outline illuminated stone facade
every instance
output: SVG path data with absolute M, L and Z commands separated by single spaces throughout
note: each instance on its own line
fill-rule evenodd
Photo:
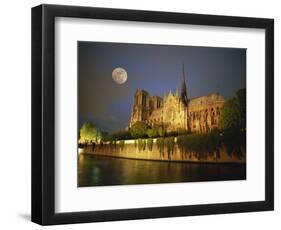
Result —
M 226 100 L 218 93 L 214 93 L 204 96 L 192 99 L 187 98 L 186 86 L 184 73 L 183 69 L 183 77 L 181 91 L 181 96 L 177 89 L 175 93 L 170 92 L 162 98 L 157 96 L 150 96 L 147 91 L 138 89 L 135 93 L 130 122 L 130 128 L 136 121 L 143 121 L 152 127 L 159 126 L 163 127 L 167 132 L 183 130 L 194 132 L 205 133 L 217 127 L 220 119 L 220 110 Z
M 223 105 L 225 101 L 225 99 L 219 94 L 217 93 L 213 93 L 206 96 L 204 96 L 196 98 L 190 100 L 188 109 L 189 113 L 189 122 L 190 126 L 189 129 L 193 132 L 202 132 L 204 133 L 208 132 L 214 128 L 218 127 L 220 116 L 220 110 Z

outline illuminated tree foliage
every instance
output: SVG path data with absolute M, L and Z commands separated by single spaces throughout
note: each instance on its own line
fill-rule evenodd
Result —
M 207 134 L 199 134 L 181 135 L 177 137 L 177 142 L 178 146 L 181 151 L 182 155 L 182 158 L 191 158 L 193 153 L 195 155 L 197 159 L 206 159 L 208 156 L 213 157 L 215 152 L 217 158 L 219 155 L 219 150 L 221 146 L 221 139 L 219 133 L 215 130 Z
M 86 143 L 95 142 L 99 139 L 101 138 L 101 134 L 97 129 L 93 123 L 86 121 L 82 126 L 80 130 L 80 142 L 82 143 Z
M 153 138 L 158 137 L 159 133 L 158 135 L 158 130 L 156 129 L 148 129 L 147 132 L 148 137 Z
M 156 143 L 158 151 L 159 149 L 160 157 L 163 156 L 164 156 L 164 138 L 162 137 L 158 138 L 157 137 Z
M 222 108 L 221 111 L 220 128 L 223 130 L 232 129 L 240 130 L 244 130 L 246 127 L 246 89 L 242 89 L 238 91 L 237 90 L 236 97 L 233 98 L 227 101 L 226 102 Z
M 133 124 L 130 130 L 131 136 L 134 138 L 145 138 L 147 135 L 147 131 L 149 128 L 149 127 L 145 122 L 141 121 L 137 121 L 137 122 Z
M 109 133 L 103 135 L 102 140 L 105 141 L 121 140 L 125 140 L 132 139 L 131 133 L 129 131 L 123 130 L 122 131 L 114 132 L 110 134 L 107 134 Z
M 149 151 L 152 151 L 153 145 L 153 139 L 152 138 L 148 138 L 147 141 L 147 147 Z
M 144 139 L 138 139 L 137 143 L 138 145 L 138 150 L 140 151 L 144 151 L 146 147 L 146 140 Z
M 227 101 L 223 107 L 221 113 L 220 127 L 223 132 L 223 142 L 226 148 L 229 155 L 235 155 L 241 158 L 246 149 L 246 89 L 242 89 L 236 92 L 236 97 Z
M 161 137 L 165 136 L 165 129 L 164 131 L 163 127 L 159 127 L 158 132 L 159 136 Z
M 165 138 L 164 139 L 164 145 L 167 150 L 168 157 L 169 161 L 171 159 L 171 155 L 173 155 L 174 151 L 175 142 L 174 141 L 174 137 L 167 137 Z

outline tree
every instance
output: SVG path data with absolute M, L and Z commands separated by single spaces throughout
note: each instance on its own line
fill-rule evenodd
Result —
M 236 99 L 235 98 L 227 101 L 226 102 L 222 108 L 221 111 L 220 127 L 224 130 L 229 129 L 239 129 L 240 123 L 241 123 L 240 112 L 239 106 Z
M 152 128 L 156 130 L 157 130 L 158 135 L 156 136 L 162 137 L 166 136 L 164 135 L 166 134 L 164 129 L 162 125 L 157 125 Z
M 241 130 L 241 131 L 246 129 L 246 89 L 240 89 L 242 90 L 238 90 L 235 97 L 227 101 L 226 102 L 222 108 L 221 111 L 220 128 L 224 130 Z
M 157 129 L 148 129 L 147 132 L 148 137 L 150 138 L 154 138 L 158 136 L 159 136 L 158 131 Z
M 80 142 L 83 143 L 87 143 L 92 141 L 93 142 L 97 141 L 101 136 L 101 134 L 97 129 L 93 123 L 86 121 L 88 122 L 83 123 L 83 124 L 80 130 Z
M 246 148 L 246 89 L 237 90 L 236 97 L 227 101 L 223 107 L 221 111 L 220 127 L 223 131 L 223 142 L 227 150 L 230 155 L 236 155 L 241 158 Z
M 165 136 L 165 130 L 161 127 L 159 127 L 158 132 L 159 136 L 161 137 Z
M 246 128 L 246 89 L 244 88 L 245 89 L 241 89 L 237 91 L 236 95 L 240 111 L 241 122 L 240 125 L 241 128 L 244 129 Z
M 147 131 L 149 128 L 149 127 L 145 122 L 141 121 L 137 121 L 137 122 L 133 124 L 130 130 L 130 132 L 133 138 L 143 138 L 147 136 Z

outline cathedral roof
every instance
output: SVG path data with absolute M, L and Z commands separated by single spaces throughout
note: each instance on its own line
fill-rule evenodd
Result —
M 225 100 L 223 96 L 218 93 L 211 93 L 205 96 L 198 97 L 190 99 L 189 105 L 191 106 L 194 105 L 205 104 L 207 103 L 216 101 L 217 102 L 219 101 L 224 102 Z

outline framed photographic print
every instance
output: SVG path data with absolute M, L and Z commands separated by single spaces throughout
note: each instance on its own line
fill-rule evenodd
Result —
M 32 7 L 32 221 L 42 225 L 169 217 L 274 210 L 274 24 L 273 19 L 222 16 L 85 7 L 48 5 Z

